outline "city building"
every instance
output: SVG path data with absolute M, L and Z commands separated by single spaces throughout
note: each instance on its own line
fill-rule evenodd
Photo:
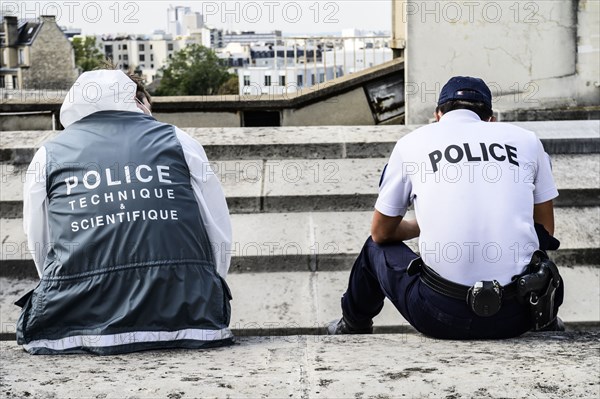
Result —
M 323 53 L 324 65 L 337 65 L 341 66 L 345 74 L 351 74 L 393 60 L 393 51 L 388 47 L 376 47 L 369 43 L 357 43 L 349 42 L 352 44 L 348 44 L 342 48 L 329 49 Z
M 238 71 L 240 94 L 245 96 L 250 95 L 260 95 L 264 94 L 273 95 L 280 95 L 296 93 L 327 82 L 343 75 L 343 72 L 340 66 L 326 66 L 322 63 L 312 64 L 298 64 L 279 68 L 274 66 L 268 67 L 250 67 L 239 69 Z
M 75 81 L 78 75 L 72 45 L 56 22 L 55 16 L 42 16 L 35 20 L 20 20 L 15 16 L 5 16 L 0 29 L 0 41 L 1 45 L 0 58 L 0 88 L 11 89 L 44 89 L 61 90 L 68 89 Z
M 73 28 L 69 27 L 69 28 L 62 26 L 61 25 L 61 29 L 66 37 L 69 39 L 71 39 L 75 37 L 76 36 L 81 36 L 82 30 L 82 29 L 77 28 Z
M 159 70 L 167 65 L 169 59 L 173 57 L 174 53 L 182 49 L 191 43 L 195 43 L 199 42 L 199 38 L 194 36 L 173 38 L 171 35 L 161 35 L 139 36 L 132 35 L 128 36 L 123 35 L 114 37 L 106 36 L 102 36 L 100 41 L 106 58 L 111 59 L 114 64 L 119 68 L 125 71 L 129 70 L 135 71 L 143 76 L 148 84 L 152 83 L 157 76 Z
M 201 14 L 197 12 L 192 12 L 191 7 L 175 6 L 170 6 L 167 10 L 167 33 L 168 33 L 174 36 L 187 36 L 198 32 L 203 26 L 203 19 Z
M 223 30 L 218 28 L 210 27 L 205 25 L 200 29 L 201 35 L 201 44 L 208 48 L 214 49 L 218 49 L 226 47 L 223 41 Z
M 249 66 L 250 62 L 251 52 L 250 46 L 246 45 L 242 45 L 238 43 L 229 43 L 225 48 L 219 49 L 216 52 L 217 56 L 222 60 L 224 64 L 230 67 L 230 72 L 237 74 L 239 68 L 243 68 Z
M 239 79 L 240 95 L 282 94 L 291 93 L 320 84 L 324 84 L 333 79 L 358 72 L 392 60 L 392 51 L 389 47 L 389 37 L 377 36 L 362 37 L 356 36 L 342 37 L 287 38 L 282 41 L 287 45 L 253 45 L 248 47 L 249 51 L 247 63 L 245 58 L 238 55 L 236 62 L 229 62 L 230 67 L 238 74 Z
M 247 65 L 237 69 L 241 95 L 258 95 L 265 94 L 276 95 L 294 93 L 298 91 L 333 79 L 343 75 L 342 69 L 332 64 L 328 66 L 322 63 L 323 52 L 320 47 L 312 46 L 287 46 L 265 45 L 248 46 L 248 57 Z
M 258 33 L 254 31 L 225 31 L 222 35 L 222 42 L 224 46 L 230 43 L 236 43 L 252 45 L 256 44 L 271 45 L 283 45 L 282 32 L 276 29 L 275 31 L 263 33 Z

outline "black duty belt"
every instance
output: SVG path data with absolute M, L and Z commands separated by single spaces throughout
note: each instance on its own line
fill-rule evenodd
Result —
M 422 262 L 421 258 L 414 259 L 407 268 L 407 272 L 410 276 L 419 274 L 422 282 L 434 291 L 451 298 L 464 301 L 477 316 L 486 317 L 493 316 L 501 309 L 503 301 L 515 298 L 521 303 L 529 306 L 534 330 L 541 330 L 551 325 L 556 317 L 555 294 L 562 281 L 557 267 L 548 257 L 545 252 L 537 250 L 533 255 L 530 262 L 522 274 L 513 278 L 512 282 L 502 287 L 496 280 L 488 281 L 479 281 L 470 287 L 447 280 Z
M 420 272 L 420 280 L 433 290 L 443 295 L 456 299 L 465 301 L 468 300 L 469 295 L 473 288 L 469 286 L 464 285 L 453 282 L 446 279 L 441 276 L 431 268 L 424 264 L 421 258 L 418 258 L 412 261 L 407 271 L 411 276 Z M 504 286 L 499 286 L 502 298 L 505 300 L 511 299 L 517 296 L 517 280 L 516 280 Z

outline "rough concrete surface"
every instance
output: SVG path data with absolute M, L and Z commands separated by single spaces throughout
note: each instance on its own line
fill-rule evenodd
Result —
M 346 194 L 377 194 L 379 180 L 384 166 L 388 163 L 388 158 L 365 158 L 361 159 L 322 159 L 318 160 L 294 159 L 251 160 L 225 161 L 219 160 L 210 162 L 211 168 L 219 178 L 227 197 L 307 196 Z M 558 189 L 600 189 L 600 154 L 586 154 L 570 155 L 563 154 L 552 156 L 553 174 Z M 26 166 L 0 163 L 1 186 L 0 201 L 22 201 L 22 191 L 27 171 Z
M 233 235 L 231 272 L 290 271 L 318 271 L 349 270 L 368 235 L 372 212 L 321 212 L 299 213 L 282 213 L 232 214 Z M 589 208 L 556 208 L 556 235 L 561 241 L 561 248 L 553 253 L 553 257 L 561 266 L 597 265 L 600 245 L 600 207 Z M 8 277 L 22 277 L 35 276 L 33 266 L 20 219 L 0 219 L 1 244 L 0 253 L 1 266 L 0 275 Z M 418 250 L 417 240 L 411 240 L 406 243 L 414 250 Z
M 269 332 L 285 330 L 289 333 L 311 330 L 316 331 L 341 315 L 340 299 L 347 287 L 350 271 L 329 271 L 327 272 L 282 272 L 230 274 L 227 278 L 233 296 L 232 307 L 231 328 L 238 330 L 264 330 L 269 336 Z M 559 316 L 567 323 L 600 323 L 600 268 L 593 266 L 579 266 L 572 268 L 561 268 L 561 274 L 564 280 L 566 289 L 564 302 L 560 309 Z M 0 334 L 14 334 L 20 310 L 14 303 L 17 299 L 36 286 L 37 280 L 0 278 Z M 393 328 L 397 332 L 399 327 L 408 328 L 408 324 L 390 302 L 386 301 L 383 310 L 374 320 L 375 327 Z
M 308 255 L 327 260 L 332 256 L 349 254 L 353 255 L 358 254 L 369 233 L 370 224 L 373 213 L 369 212 L 319 212 L 235 214 L 231 216 L 233 231 L 233 257 L 239 260 L 259 256 Z M 600 248 L 600 207 L 583 207 L 581 208 L 556 208 L 555 213 L 555 235 L 561 242 L 561 249 Z M 0 227 L 2 242 L 1 260 L 22 260 L 31 258 L 26 242 L 21 219 L 0 219 Z M 412 240 L 409 246 L 416 249 L 416 242 Z M 413 219 L 414 215 L 410 214 L 406 218 Z
M 217 397 L 254 398 L 264 397 L 283 398 L 581 398 L 596 398 L 600 393 L 599 332 L 582 333 L 538 333 L 503 341 L 475 341 L 469 342 L 432 340 L 417 334 L 342 336 L 239 337 L 234 346 L 209 350 L 154 351 L 107 357 L 77 356 L 29 356 L 13 342 L 2 342 L 0 348 L 2 357 L 1 398 L 174 398 Z
M 308 158 L 387 157 L 397 140 L 416 129 L 420 125 L 395 126 L 329 126 L 295 127 L 231 128 L 185 128 L 187 132 L 205 146 L 210 159 L 254 159 L 266 156 L 266 159 L 276 159 L 284 154 L 289 158 Z M 589 153 L 582 145 L 590 145 L 597 150 L 600 136 L 598 120 L 577 121 L 523 122 L 514 123 L 524 128 L 534 131 L 541 140 L 548 143 L 552 153 Z M 7 131 L 0 134 L 0 160 L 18 163 L 29 163 L 36 148 L 59 133 L 55 131 Z

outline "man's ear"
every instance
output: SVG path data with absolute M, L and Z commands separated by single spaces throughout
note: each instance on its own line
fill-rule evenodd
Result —
M 497 122 L 497 118 L 495 116 L 491 116 L 488 120 L 488 122 Z
M 439 121 L 443 115 L 444 114 L 440 111 L 434 111 L 434 116 L 437 122 L 439 122 Z

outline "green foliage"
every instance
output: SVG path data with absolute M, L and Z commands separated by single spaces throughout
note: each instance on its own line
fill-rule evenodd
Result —
M 222 95 L 235 95 L 239 94 L 239 82 L 238 75 L 234 74 L 230 74 L 228 80 L 224 82 L 218 90 L 217 94 Z
M 160 96 L 205 95 L 213 95 L 218 93 L 222 85 L 229 80 L 231 75 L 227 72 L 227 68 L 212 50 L 198 44 L 191 44 L 174 54 L 173 57 L 162 71 L 162 75 L 160 83 L 154 94 Z
M 74 49 L 76 65 L 84 72 L 93 70 L 99 66 L 104 62 L 104 57 L 101 51 L 96 47 L 96 38 L 92 36 L 87 36 L 83 37 L 74 37 L 72 43 Z

